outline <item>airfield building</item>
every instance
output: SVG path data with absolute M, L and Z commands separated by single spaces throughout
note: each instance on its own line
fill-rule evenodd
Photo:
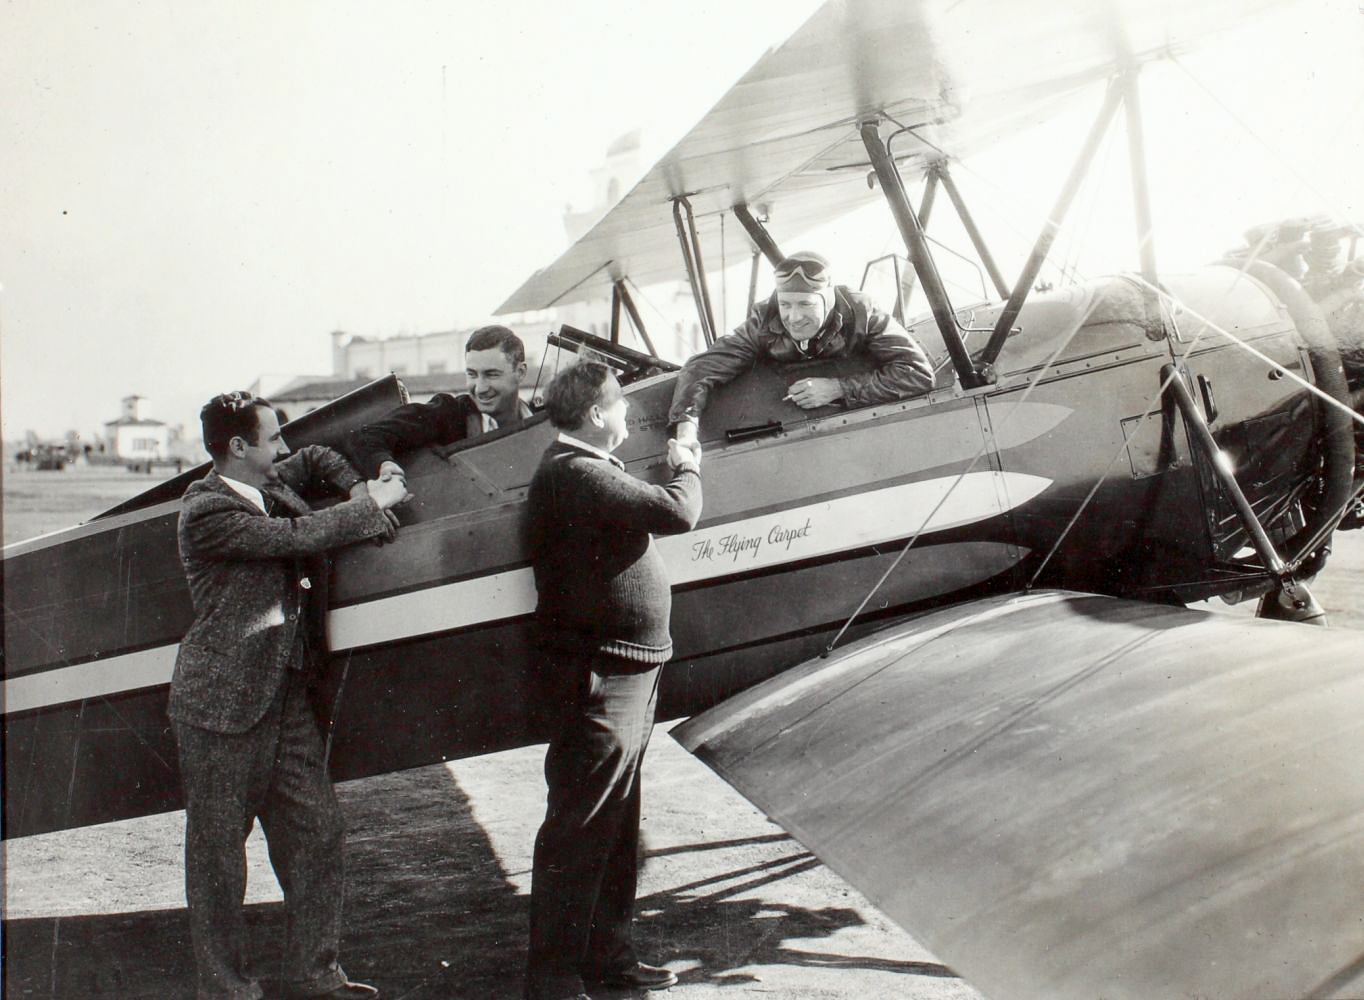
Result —
M 119 418 L 106 422 L 104 426 L 105 444 L 108 453 L 122 461 L 147 462 L 164 460 L 170 457 L 173 434 L 172 428 L 163 422 L 150 417 L 147 412 L 147 399 L 137 395 L 130 395 L 122 399 L 122 412 Z

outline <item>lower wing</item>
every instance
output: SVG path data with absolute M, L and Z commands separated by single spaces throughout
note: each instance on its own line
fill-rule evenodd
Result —
M 1364 978 L 1364 926 L 1358 894 L 1364 879 L 1364 632 L 1319 629 L 1066 592 L 1041 592 L 993 598 L 930 613 L 751 688 L 674 730 L 675 737 L 987 996 L 1050 998 L 1193 996 L 1333 996 Z

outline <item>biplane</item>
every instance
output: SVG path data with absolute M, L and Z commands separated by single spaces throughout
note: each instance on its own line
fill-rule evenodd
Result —
M 1358 412 L 1364 365 L 1341 345 L 1361 343 L 1359 227 L 1320 217 L 1260 228 L 1240 251 L 1191 274 L 1163 274 L 1145 238 L 1133 273 L 1037 289 L 1040 268 L 1104 134 L 1126 121 L 1137 232 L 1151 231 L 1138 94 L 1142 68 L 1277 6 L 1267 1 L 1052 3 L 1034 17 L 975 2 L 834 0 L 770 52 L 581 240 L 507 299 L 505 312 L 611 298 L 611 338 L 562 329 L 554 344 L 609 360 L 628 386 L 630 437 L 617 454 L 642 479 L 663 480 L 677 358 L 655 357 L 630 288 L 682 276 L 691 284 L 706 340 L 716 337 L 707 264 L 751 255 L 754 275 L 811 225 L 875 200 L 886 202 L 905 250 L 887 259 L 895 308 L 935 362 L 937 381 L 926 395 L 855 409 L 802 410 L 782 397 L 793 379 L 857 366 L 857 359 L 755 368 L 714 394 L 702 422 L 706 510 L 695 532 L 658 541 L 673 575 L 675 660 L 665 668 L 660 717 L 693 717 L 677 734 L 685 744 L 989 996 L 1332 995 L 1360 972 L 1364 933 L 1357 908 L 1364 799 L 1360 633 L 1302 625 L 1320 615 L 1309 589 L 1338 529 L 1359 526 Z M 554 430 L 542 417 L 405 459 L 413 500 L 395 543 L 338 553 L 329 614 L 334 777 L 346 779 L 524 744 L 538 739 L 532 616 L 536 599 L 522 531 L 526 486 Z M 180 788 L 164 705 L 177 643 L 192 615 L 173 537 L 179 498 L 195 469 L 81 526 L 5 548 L 5 836 L 20 836 L 177 808 Z M 954 164 L 1056 109 L 1093 98 L 1099 107 L 1043 230 L 1011 284 L 986 244 L 953 177 Z M 938 194 L 949 199 L 990 282 L 978 299 L 953 299 L 926 228 Z M 332 443 L 403 398 L 391 377 L 285 426 L 289 444 Z M 1257 618 L 1228 618 L 1184 607 L 1213 595 L 1260 600 Z M 620 344 L 624 311 L 640 335 L 642 351 Z

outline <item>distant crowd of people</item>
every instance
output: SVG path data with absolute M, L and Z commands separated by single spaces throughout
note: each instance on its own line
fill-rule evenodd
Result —
M 449 444 L 516 424 L 532 415 L 520 394 L 527 371 L 523 344 L 510 329 L 493 325 L 476 331 L 465 345 L 469 391 L 402 406 L 351 434 L 349 456 L 315 444 L 291 452 L 282 437 L 280 416 L 267 400 L 241 391 L 216 396 L 201 409 L 203 439 L 214 469 L 185 492 L 177 536 L 196 614 L 177 655 L 169 704 L 186 801 L 186 887 L 200 999 L 252 1000 L 263 995 L 244 956 L 245 838 L 259 819 L 288 910 L 282 987 L 289 998 L 376 998 L 377 988 L 349 980 L 339 963 L 343 867 L 343 826 L 327 769 L 327 747 L 308 695 L 325 657 L 326 552 L 364 540 L 393 540 L 401 526 L 393 510 L 410 498 L 403 456 L 424 445 Z M 834 285 L 826 259 L 800 252 L 776 266 L 774 291 L 739 328 L 687 362 L 677 379 L 670 413 L 669 480 L 658 486 L 640 481 L 613 454 L 628 436 L 629 399 L 609 365 L 586 359 L 558 372 L 545 391 L 544 408 L 557 433 L 535 471 L 526 503 L 530 556 L 537 591 L 538 679 L 554 712 L 546 758 L 547 810 L 535 840 L 525 994 L 528 1000 L 585 1000 L 590 986 L 658 990 L 677 983 L 675 972 L 640 959 L 632 938 L 640 815 L 640 772 L 657 704 L 661 666 L 671 658 L 671 583 L 652 536 L 685 533 L 697 525 L 702 509 L 700 422 L 712 392 L 764 358 L 780 363 L 851 357 L 865 358 L 867 371 L 842 377 L 798 377 L 785 397 L 803 408 L 864 405 L 926 392 L 934 381 L 929 359 L 901 325 L 859 293 Z M 314 511 L 301 495 L 339 493 L 345 501 Z

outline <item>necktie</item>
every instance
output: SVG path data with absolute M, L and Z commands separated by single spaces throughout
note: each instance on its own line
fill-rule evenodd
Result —
M 267 516 L 274 517 L 292 517 L 292 508 L 272 489 L 261 489 Z

